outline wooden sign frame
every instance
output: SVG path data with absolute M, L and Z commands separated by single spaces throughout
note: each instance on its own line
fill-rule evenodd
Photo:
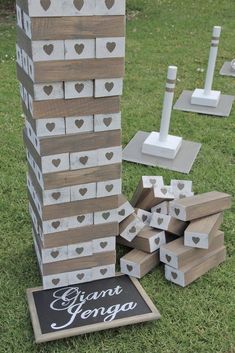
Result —
M 69 328 L 61 330 L 54 332 L 46 333 L 42 333 L 40 323 L 34 298 L 34 293 L 43 290 L 42 287 L 27 289 L 27 297 L 30 314 L 35 337 L 36 343 L 41 343 L 74 336 L 88 333 L 95 332 L 118 327 L 135 324 L 137 323 L 150 321 L 159 319 L 161 315 L 137 279 L 117 272 L 116 277 L 127 277 L 134 286 L 144 303 L 149 309 L 149 313 L 134 315 L 119 319 L 114 320 L 110 322 L 101 322 L 73 328 Z M 108 281 L 109 279 L 104 280 Z

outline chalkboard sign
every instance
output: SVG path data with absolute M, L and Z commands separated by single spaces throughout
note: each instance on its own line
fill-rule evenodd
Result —
M 126 275 L 119 274 L 115 277 L 87 283 L 47 290 L 43 290 L 42 288 L 28 289 L 27 294 L 28 301 L 35 337 L 37 343 L 44 342 L 86 333 L 152 320 L 159 319 L 160 315 L 157 309 L 149 298 L 146 293 L 137 280 Z

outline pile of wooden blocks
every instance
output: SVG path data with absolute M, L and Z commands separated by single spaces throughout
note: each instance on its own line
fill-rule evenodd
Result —
M 23 132 L 28 162 L 28 177 L 29 210 L 32 219 L 34 243 L 45 289 L 95 280 L 115 276 L 116 248 L 116 237 L 118 233 L 118 204 L 121 191 L 121 126 L 120 97 L 123 87 L 125 44 L 125 0 L 17 0 L 17 75 L 20 82 L 20 90 L 25 121 L 25 127 Z
M 165 275 L 167 279 L 181 286 L 185 286 L 195 280 L 210 269 L 220 264 L 225 258 L 224 235 L 219 229 L 223 218 L 222 211 L 231 207 L 231 197 L 227 194 L 216 192 L 212 192 L 194 196 L 192 189 L 192 182 L 187 180 L 172 180 L 170 186 L 165 186 L 161 176 L 143 176 L 141 179 L 130 203 L 126 200 L 122 208 L 126 210 L 126 217 L 120 218 L 120 235 L 118 239 L 118 243 L 134 249 L 120 259 L 121 271 L 132 276 L 140 278 L 157 266 L 161 262 L 165 263 Z

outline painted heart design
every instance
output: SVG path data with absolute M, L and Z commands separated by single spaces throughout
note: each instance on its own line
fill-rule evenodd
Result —
M 44 45 L 43 48 L 44 52 L 48 55 L 51 55 L 54 49 L 54 45 L 52 44 L 48 44 L 50 45 Z
M 166 254 L 166 258 L 167 262 L 170 262 L 172 257 L 170 255 Z
M 200 238 L 198 237 L 192 237 L 192 241 L 196 244 L 198 244 L 200 240 Z
M 180 181 L 177 185 L 178 189 L 181 190 L 183 189 L 185 185 L 183 184 L 185 183 L 180 183 Z
M 81 93 L 82 92 L 84 88 L 84 84 L 82 83 L 77 83 L 76 85 L 75 83 L 75 88 L 78 93 Z
M 88 156 L 83 156 L 85 157 L 80 157 L 79 161 L 80 161 L 81 164 L 86 165 L 86 164 L 88 161 Z
M 111 9 L 113 6 L 115 2 L 115 0 L 105 0 L 106 7 L 109 9 Z
M 175 207 L 174 211 L 177 216 L 179 215 L 180 211 L 180 209 L 176 208 Z
M 122 209 L 122 210 L 117 213 L 121 216 L 124 216 L 125 214 L 125 209 Z
M 60 221 L 54 221 L 56 222 L 52 222 L 52 226 L 55 230 L 56 229 L 60 226 Z
M 53 258 L 57 258 L 59 254 L 59 251 L 53 251 L 52 250 L 51 255 Z
M 160 240 L 160 238 L 159 237 L 154 240 L 157 246 L 158 244 L 159 246 Z
M 84 0 L 74 0 L 73 5 L 74 3 L 74 5 L 77 9 L 78 10 L 80 11 L 82 8 L 84 4 Z
M 157 208 L 156 211 L 157 213 L 161 213 L 161 208 Z
M 76 277 L 80 280 L 82 280 L 84 278 L 85 274 L 84 273 L 80 273 L 79 275 L 78 273 Z
M 186 198 L 186 195 L 184 194 L 179 194 L 179 198 L 182 199 L 182 198 Z
M 38 146 L 38 142 L 36 138 L 35 138 L 34 142 L 35 140 L 35 145 Z
M 83 51 L 85 47 L 84 44 L 75 44 L 74 48 L 78 55 L 80 55 Z
M 149 182 L 153 185 L 155 185 L 156 184 L 156 180 L 154 179 L 150 179 Z
M 112 152 L 107 152 L 105 155 L 105 157 L 109 160 L 111 160 L 113 157 L 114 153 Z
M 106 274 L 108 270 L 106 269 L 101 269 L 100 272 L 103 276 L 104 275 Z
M 161 188 L 161 191 L 164 195 L 167 194 L 167 189 L 163 188 Z
M 87 192 L 88 191 L 87 188 L 81 188 L 80 190 L 79 188 L 79 192 L 83 197 Z
M 55 123 L 47 123 L 46 126 L 47 130 L 51 132 L 55 129 Z
M 142 215 L 142 221 L 145 222 L 148 218 L 148 216 L 146 215 Z
M 56 193 L 52 193 L 52 198 L 56 200 L 58 200 L 60 198 L 61 194 L 60 192 L 54 192 Z
M 110 216 L 110 212 L 106 212 L 102 214 L 102 216 L 106 221 Z
M 129 233 L 136 233 L 136 227 L 134 225 L 129 231 Z
M 106 82 L 105 85 L 105 89 L 109 92 L 113 89 L 114 85 L 114 83 L 112 82 Z
M 78 253 L 79 255 L 82 254 L 83 250 L 84 252 L 84 248 L 82 247 L 80 248 L 76 248 L 77 255 Z
M 108 244 L 107 242 L 101 242 L 100 245 L 103 250 Z
M 114 42 L 107 42 L 106 45 L 107 50 L 111 53 L 113 52 L 116 47 L 116 43 Z
M 60 281 L 60 279 L 58 278 L 54 279 L 52 279 L 52 283 L 56 286 Z
M 83 215 L 79 216 L 77 216 L 77 219 L 79 223 L 81 223 L 85 220 L 85 216 Z
M 78 119 L 76 120 L 75 121 L 75 125 L 80 129 L 84 124 L 84 120 L 82 119 Z
M 40 3 L 42 7 L 44 10 L 45 11 L 47 11 L 49 8 L 51 4 L 51 1 L 49 0 L 40 0 Z
M 163 218 L 158 218 L 157 222 L 159 226 L 160 225 L 163 223 L 163 220 L 164 222 Z
M 127 264 L 127 266 L 126 266 L 128 271 L 131 272 L 133 270 L 133 266 Z
M 111 185 L 106 185 L 105 189 L 109 192 L 111 192 L 114 186 L 112 185 L 114 184 L 109 184 Z
M 175 279 L 178 277 L 177 273 L 173 272 L 171 272 L 172 278 Z
M 110 125 L 112 122 L 112 118 L 110 117 L 108 118 L 104 118 L 103 121 L 106 127 L 110 126 Z
M 44 86 L 43 89 L 45 93 L 49 96 L 52 92 L 53 90 L 53 86 L 51 85 L 47 86 Z
M 55 167 L 58 167 L 60 165 L 61 161 L 60 159 L 54 159 L 53 158 L 52 163 Z

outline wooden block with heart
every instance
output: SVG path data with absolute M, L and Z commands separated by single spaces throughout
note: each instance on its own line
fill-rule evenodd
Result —
M 111 180 L 100 182 L 97 183 L 97 197 L 103 197 L 115 195 L 119 195 L 121 194 L 122 184 L 121 179 L 116 179 L 118 180 Z
M 31 49 L 32 55 L 31 53 L 31 58 L 34 62 L 49 61 L 64 60 L 65 58 L 65 54 L 64 41 L 62 40 L 57 40 L 51 41 L 45 40 L 47 41 L 31 41 Z
M 64 86 L 65 94 L 65 99 L 81 98 L 88 97 L 93 97 L 93 92 L 94 88 L 93 87 L 93 82 L 92 80 L 89 80 L 85 81 L 73 81 L 65 82 Z
M 90 116 L 71 117 L 67 117 L 65 118 L 66 134 L 71 134 L 89 132 L 93 132 L 94 128 L 94 122 L 93 115 L 88 115 Z
M 96 41 L 96 58 L 101 58 L 120 57 L 125 57 L 125 37 L 112 37 L 108 38 L 97 38 Z
M 169 213 L 169 201 L 164 201 L 151 208 L 151 212 L 154 213 L 156 213 L 168 215 Z
M 123 91 L 123 79 L 119 78 L 108 78 L 106 79 L 95 79 L 95 91 L 94 89 L 95 94 L 94 94 L 96 98 L 102 97 L 117 96 L 121 96 Z
M 135 213 L 133 214 L 132 214 L 123 220 L 120 224 L 120 236 L 130 242 L 132 241 L 145 226 L 145 224 L 139 219 Z
M 96 212 L 94 214 L 94 224 L 97 225 L 101 224 L 117 222 L 117 209 L 109 209 L 111 210 L 107 210 Z
M 88 59 L 95 58 L 95 39 L 72 39 L 70 40 L 65 40 L 64 44 L 65 48 L 65 60 L 69 60 Z
M 134 193 L 130 202 L 134 207 L 140 207 L 139 204 L 140 204 L 142 200 L 144 200 L 152 188 L 155 186 L 163 187 L 164 186 L 164 182 L 162 176 L 142 176 Z
M 139 208 L 137 208 L 136 207 L 135 212 L 139 219 L 141 219 L 144 224 L 146 225 L 150 225 L 151 220 L 152 216 L 152 213 Z
M 152 270 L 157 266 L 159 265 L 159 250 L 156 251 L 150 254 L 142 251 L 141 250 L 133 249 L 133 250 L 120 259 L 121 272 L 128 275 L 138 278 L 141 278 L 146 274 Z
M 148 210 L 149 210 L 153 207 L 165 201 L 169 201 L 174 199 L 174 196 L 171 190 L 171 187 L 169 186 L 165 186 L 161 187 L 157 186 L 152 187 L 154 188 L 150 188 L 146 196 L 142 200 L 138 201 L 138 202 L 136 206 L 143 209 Z
M 129 202 L 123 194 L 121 194 L 119 195 L 118 204 L 118 223 L 120 223 L 126 218 L 135 212 L 134 208 L 133 208 Z
M 120 16 L 121 15 L 125 15 L 126 3 L 126 1 L 124 0 L 99 0 L 101 1 L 96 1 L 96 10 L 95 14 L 98 15 L 116 15 Z
M 185 222 L 177 219 L 171 216 L 163 214 L 154 213 L 151 220 L 150 225 L 151 227 L 164 230 L 168 232 L 179 236 L 183 236 L 184 232 L 188 225 L 188 222 Z
M 111 130 L 120 130 L 121 128 L 121 113 L 119 112 L 120 113 L 108 114 L 95 114 L 94 117 L 94 131 L 97 132 Z

